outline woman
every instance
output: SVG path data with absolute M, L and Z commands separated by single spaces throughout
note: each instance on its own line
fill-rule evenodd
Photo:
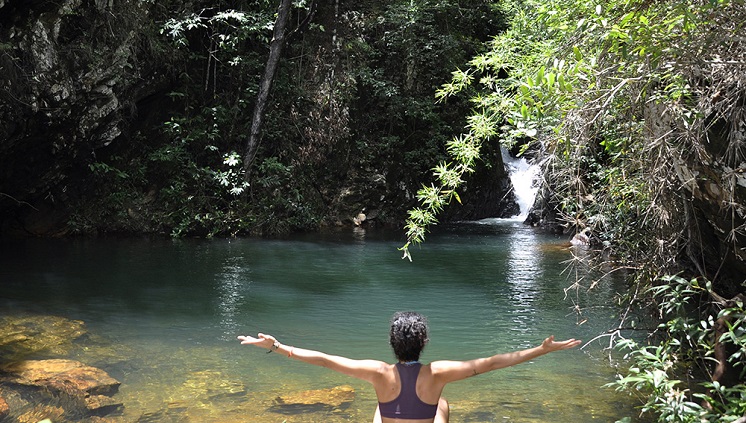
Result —
M 390 344 L 399 363 L 391 364 L 375 360 L 356 360 L 281 344 L 273 336 L 259 333 L 257 338 L 249 336 L 237 336 L 242 345 L 253 345 L 311 364 L 326 367 L 338 372 L 369 382 L 373 385 L 379 402 L 374 418 L 375 423 L 446 423 L 449 419 L 449 409 L 447 401 L 440 396 L 446 384 L 491 371 L 525 362 L 551 352 L 572 348 L 580 344 L 581 340 L 554 341 L 553 336 L 546 338 L 540 346 L 519 351 L 466 361 L 437 361 L 424 365 L 419 362 L 419 357 L 428 341 L 428 329 L 426 317 L 414 312 L 396 312 L 391 320 Z

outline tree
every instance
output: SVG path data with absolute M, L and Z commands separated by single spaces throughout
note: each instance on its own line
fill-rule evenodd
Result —
M 261 132 L 266 104 L 272 84 L 285 43 L 286 35 L 286 28 L 292 4 L 292 0 L 282 0 L 279 6 L 276 20 L 274 26 L 269 55 L 259 86 L 259 90 L 253 112 L 250 133 L 246 145 L 244 155 L 244 169 L 246 182 L 250 179 L 250 168 L 255 158 L 261 137 Z

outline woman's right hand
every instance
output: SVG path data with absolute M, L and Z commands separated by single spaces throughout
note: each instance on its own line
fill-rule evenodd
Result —
M 265 349 L 269 349 L 277 342 L 276 338 L 271 335 L 259 333 L 256 338 L 251 336 L 238 336 L 237 339 L 241 341 L 241 345 L 254 345 Z
M 544 340 L 542 344 L 542 348 L 548 352 L 552 352 L 562 350 L 573 348 L 577 346 L 582 342 L 581 340 L 571 339 L 563 341 L 554 341 L 554 334 Z

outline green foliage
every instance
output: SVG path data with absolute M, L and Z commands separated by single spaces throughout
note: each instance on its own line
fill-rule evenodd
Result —
M 262 201 L 258 203 L 259 209 L 254 226 L 254 231 L 272 234 L 285 234 L 300 230 L 317 227 L 321 219 L 302 190 L 302 186 L 293 180 L 295 176 L 292 166 L 288 166 L 282 163 L 275 157 L 271 157 L 264 160 L 259 167 L 259 176 L 254 184 L 261 186 L 265 192 Z
M 347 178 L 359 178 L 358 173 L 390 174 L 418 180 L 422 164 L 439 160 L 443 142 L 441 132 L 449 131 L 442 115 L 432 104 L 432 87 L 446 69 L 432 64 L 462 61 L 482 40 L 472 41 L 459 29 L 457 20 L 470 20 L 469 31 L 486 29 L 484 11 L 489 9 L 489 2 L 478 2 L 465 8 L 455 2 L 425 1 L 391 2 L 368 16 L 351 9 L 343 17 L 328 13 L 315 15 L 327 20 L 314 21 L 300 40 L 296 38 L 286 46 L 286 55 L 273 84 L 273 98 L 263 130 L 263 139 L 251 188 L 237 186 L 232 168 L 218 171 L 215 157 L 189 149 L 197 168 L 214 173 L 220 179 L 221 189 L 249 191 L 231 203 L 240 207 L 251 232 L 278 233 L 317 227 L 333 206 L 358 210 L 372 202 L 337 206 L 334 199 L 349 188 Z M 178 100 L 186 104 L 184 116 L 177 117 L 184 140 L 213 145 L 217 151 L 233 151 L 244 142 L 264 55 L 260 48 L 245 49 L 252 45 L 266 47 L 276 4 L 272 2 L 257 2 L 256 7 L 236 11 L 222 4 L 167 21 L 163 31 L 180 49 L 194 51 L 194 69 L 207 69 L 207 75 L 188 74 L 188 89 L 179 94 Z M 207 116 L 208 107 L 195 111 L 194 103 L 221 104 L 220 116 Z M 412 173 L 389 169 L 388 157 L 399 157 L 398 166 Z M 331 36 L 331 27 L 341 43 L 332 50 L 326 46 Z M 306 3 L 299 2 L 294 5 L 300 22 Z M 359 112 L 354 109 L 356 97 L 368 101 Z M 184 222 L 203 213 L 184 213 Z M 399 183 L 405 187 L 413 183 L 410 179 Z M 192 202 L 187 209 L 192 210 L 201 203 Z M 194 184 L 182 184 L 189 192 Z M 373 190 L 377 203 L 381 194 Z M 245 86 L 245 90 L 230 89 L 236 86 Z M 354 28 L 359 34 L 347 33 Z
M 720 23 L 729 31 L 737 31 L 741 24 L 730 25 L 722 22 L 743 13 L 743 6 L 729 1 L 669 2 L 650 3 L 619 1 L 601 5 L 577 0 L 552 0 L 515 3 L 507 7 L 514 13 L 511 27 L 490 42 L 490 50 L 473 58 L 468 70 L 456 70 L 450 83 L 443 85 L 436 97 L 443 101 L 464 92 L 468 93 L 476 109 L 467 126 L 471 148 L 478 152 L 482 140 L 497 136 L 506 147 L 527 141 L 540 144 L 545 178 L 544 201 L 558 208 L 561 220 L 567 227 L 590 227 L 614 248 L 615 253 L 634 261 L 651 246 L 654 237 L 674 246 L 680 238 L 681 220 L 668 211 L 676 208 L 677 179 L 669 170 L 674 167 L 673 158 L 686 155 L 691 147 L 687 140 L 701 133 L 706 124 L 697 98 L 708 98 L 695 90 L 696 71 L 687 66 L 694 63 L 703 68 L 708 67 L 704 54 L 719 60 L 710 47 L 729 37 L 725 34 L 713 35 L 712 26 Z M 671 127 L 669 132 L 650 133 L 655 126 Z M 658 266 L 670 262 L 669 257 L 657 257 Z M 454 164 L 464 159 L 454 155 Z
M 226 114 L 224 109 L 216 106 L 207 108 L 193 118 L 173 118 L 164 125 L 164 133 L 159 136 L 162 142 L 125 155 L 105 157 L 89 166 L 91 185 L 97 187 L 94 197 L 103 200 L 96 203 L 87 203 L 72 221 L 76 231 L 137 232 L 164 233 L 173 236 L 196 235 L 209 237 L 217 235 L 231 235 L 247 230 L 242 220 L 243 196 L 248 186 L 243 180 L 240 157 L 234 152 L 221 153 L 225 146 L 221 129 L 225 124 Z
M 232 152 L 225 155 L 224 158 L 223 163 L 228 167 L 227 170 L 217 170 L 214 175 L 222 187 L 228 188 L 230 194 L 237 196 L 242 194 L 249 187 L 249 183 L 245 179 L 240 166 L 242 161 L 240 156 L 237 152 Z
M 714 120 L 737 121 L 744 91 L 733 84 L 732 75 L 737 74 L 745 50 L 729 41 L 742 31 L 746 15 L 745 3 L 725 0 L 675 1 L 617 1 L 598 3 L 577 0 L 517 1 L 506 6 L 513 14 L 510 28 L 490 41 L 488 51 L 473 58 L 468 69 L 459 68 L 435 96 L 443 103 L 467 95 L 475 108 L 464 135 L 449 143 L 450 160 L 434 169 L 434 183 L 424 185 L 418 197 L 422 205 L 410 212 L 404 255 L 409 258 L 409 246 L 423 241 L 428 226 L 437 223 L 436 216 L 463 181 L 462 176 L 485 139 L 499 138 L 501 144 L 539 151 L 544 179 L 539 199 L 545 211 L 550 211 L 568 231 L 590 228 L 595 238 L 603 242 L 604 255 L 576 258 L 584 260 L 602 259 L 606 268 L 632 270 L 633 285 L 628 301 L 633 304 L 647 300 L 660 307 L 662 323 L 656 345 L 642 346 L 629 339 L 619 345 L 631 349 L 628 357 L 634 363 L 629 373 L 617 383 L 621 389 L 644 392 L 645 410 L 663 421 L 732 421 L 744 414 L 744 386 L 725 387 L 707 378 L 712 363 L 714 323 L 730 312 L 729 329 L 720 339 L 742 348 L 730 357 L 743 379 L 743 304 L 710 313 L 716 293 L 710 285 L 660 275 L 678 272 L 684 262 L 705 273 L 699 257 L 687 257 L 700 241 L 692 233 L 697 224 L 689 193 L 681 185 L 694 184 L 695 175 L 677 174 L 686 160 L 696 163 L 713 159 L 702 145 Z M 739 152 L 723 156 L 735 169 L 744 155 L 743 144 L 734 134 L 723 151 Z M 736 198 L 734 188 L 722 183 L 727 198 Z M 663 282 L 642 294 L 655 279 Z M 729 101 L 714 103 L 725 92 Z
M 83 206 L 71 216 L 69 223 L 72 233 L 89 233 L 99 231 L 101 222 L 108 222 L 109 231 L 129 231 L 135 229 L 142 229 L 145 225 L 136 218 L 136 214 L 149 199 L 140 194 L 138 187 L 144 180 L 145 167 L 141 164 L 129 163 L 121 156 L 115 156 L 106 161 L 98 161 L 90 164 L 88 168 L 90 175 L 89 179 L 97 191 L 91 196 L 105 199 L 97 203 L 89 200 L 83 202 Z
M 687 280 L 677 276 L 667 276 L 661 279 L 660 284 L 649 290 L 660 306 L 660 316 L 663 322 L 659 327 L 662 341 L 656 345 L 642 345 L 631 339 L 620 341 L 617 345 L 620 349 L 628 351 L 625 357 L 631 364 L 626 374 L 610 385 L 620 390 L 643 396 L 645 402 L 641 411 L 656 415 L 659 422 L 735 421 L 746 413 L 746 386 L 740 384 L 729 386 L 710 380 L 713 365 L 718 363 L 713 356 L 716 341 L 729 346 L 724 348 L 734 351 L 727 359 L 741 379 L 746 372 L 743 357 L 746 352 L 746 328 L 744 303 L 738 301 L 731 306 L 721 307 L 717 313 L 702 320 L 692 316 L 692 308 L 700 307 L 703 298 L 713 295 L 711 283 L 707 281 L 703 286 L 697 279 Z M 715 320 L 725 318 L 727 330 L 716 339 Z
M 376 223 L 400 223 L 405 213 L 401 206 L 415 203 L 417 189 L 425 180 L 429 167 L 444 160 L 448 149 L 466 159 L 476 159 L 476 150 L 464 143 L 454 148 L 445 145 L 471 107 L 464 99 L 434 104 L 432 91 L 448 77 L 450 70 L 465 63 L 471 55 L 484 49 L 483 43 L 504 24 L 502 13 L 490 0 L 468 2 L 435 0 L 362 2 L 336 9 L 332 3 L 317 2 L 318 10 L 307 27 L 293 34 L 285 48 L 272 88 L 257 158 L 251 171 L 251 186 L 244 185 L 236 162 L 245 145 L 260 77 L 263 73 L 277 2 L 258 0 L 239 3 L 222 1 L 212 2 L 197 1 L 175 8 L 159 32 L 164 45 L 170 43 L 173 49 L 173 92 L 159 106 L 169 106 L 164 128 L 143 135 L 144 143 L 108 155 L 99 154 L 98 162 L 129 175 L 125 182 L 115 183 L 115 173 L 98 174 L 101 198 L 116 199 L 120 202 L 107 201 L 112 209 L 80 220 L 80 228 L 106 228 L 105 218 L 112 218 L 111 229 L 137 228 L 179 236 L 255 233 L 269 234 L 318 228 L 321 224 L 336 224 L 366 208 L 376 207 Z M 307 16 L 310 2 L 302 1 L 293 3 L 291 30 Z M 441 167 L 441 175 L 455 185 L 462 179 L 462 168 Z M 484 120 L 474 120 L 475 132 L 486 131 Z M 130 166 L 139 167 L 137 179 Z
M 189 34 L 197 30 L 208 30 L 214 34 L 211 40 L 221 52 L 231 52 L 235 54 L 239 52 L 240 45 L 248 39 L 255 38 L 266 43 L 270 42 L 267 36 L 273 22 L 271 9 L 267 8 L 267 1 L 256 2 L 252 12 L 239 11 L 231 9 L 224 10 L 204 9 L 199 13 L 191 13 L 182 17 L 169 19 L 164 25 L 160 32 L 171 38 L 176 45 L 182 47 L 189 47 Z M 243 59 L 240 55 L 236 55 L 229 63 L 236 64 Z
M 164 125 L 165 135 L 164 142 L 147 152 L 148 178 L 156 187 L 158 202 L 150 209 L 151 217 L 161 231 L 168 231 L 173 236 L 196 235 L 200 236 L 231 235 L 246 233 L 260 233 L 269 226 L 260 223 L 279 218 L 275 211 L 251 200 L 255 194 L 263 197 L 265 190 L 271 190 L 265 182 L 273 177 L 260 173 L 258 182 L 252 187 L 244 179 L 241 153 L 235 151 L 244 145 L 258 80 L 263 64 L 260 48 L 269 44 L 276 4 L 261 0 L 252 2 L 241 10 L 232 9 L 228 3 L 219 3 L 168 20 L 161 30 L 179 50 L 190 52 L 189 59 L 194 65 L 181 75 L 183 83 L 179 91 L 171 93 L 172 100 L 183 105 L 183 111 L 175 113 Z M 261 46 L 257 49 L 247 48 L 253 45 Z
M 158 193 L 159 203 L 164 213 L 162 224 L 171 228 L 171 235 L 198 234 L 210 236 L 226 232 L 233 222 L 230 211 L 236 202 L 235 190 L 246 188 L 236 182 L 241 177 L 236 174 L 235 167 L 240 165 L 235 158 L 231 160 L 231 153 L 221 153 L 223 133 L 220 128 L 224 125 L 225 115 L 224 110 L 219 107 L 204 108 L 202 113 L 190 118 L 172 118 L 165 126 L 168 143 L 151 151 L 148 155 L 148 162 L 153 181 L 158 180 L 160 188 Z
M 364 35 L 369 42 L 356 44 L 351 52 L 355 58 L 365 64 L 357 78 L 361 83 L 359 97 L 365 100 L 363 109 L 359 110 L 360 128 L 354 135 L 376 144 L 374 149 L 369 148 L 366 152 L 380 152 L 373 160 L 384 161 L 396 156 L 407 172 L 403 172 L 401 183 L 414 189 L 424 181 L 423 176 L 431 165 L 444 159 L 444 146 L 469 109 L 468 105 L 455 102 L 446 108 L 432 103 L 433 90 L 449 75 L 450 69 L 463 64 L 471 54 L 483 48 L 482 42 L 501 25 L 502 15 L 487 1 L 462 2 L 421 0 L 388 2 L 382 9 L 378 22 L 369 22 Z M 370 113 L 371 108 L 379 112 Z

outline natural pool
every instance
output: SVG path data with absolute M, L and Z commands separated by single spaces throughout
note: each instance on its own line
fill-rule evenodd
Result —
M 84 321 L 89 335 L 63 353 L 68 357 L 103 369 L 122 383 L 116 398 L 125 405 L 119 420 L 131 422 L 371 422 L 375 404 L 374 392 L 366 383 L 239 344 L 237 334 L 273 333 L 283 343 L 356 358 L 393 359 L 387 343 L 388 320 L 396 310 L 415 310 L 429 316 L 432 337 L 422 361 L 474 358 L 536 345 L 552 333 L 559 339 L 572 337 L 589 340 L 613 325 L 615 280 L 603 280 L 591 295 L 563 291 L 571 283 L 563 271 L 570 256 L 563 239 L 537 233 L 513 220 L 489 220 L 449 226 L 430 236 L 422 248 L 413 249 L 413 263 L 400 259 L 401 234 L 361 230 L 296 236 L 285 240 L 248 239 L 208 240 L 96 239 L 3 241 L 0 262 L 0 316 L 52 315 Z M 452 404 L 451 422 L 609 422 L 637 415 L 635 399 L 601 386 L 615 378 L 602 344 L 591 344 L 582 349 L 556 353 L 528 363 L 449 385 L 444 394 Z M 310 390 L 326 391 L 348 385 L 355 393 L 341 407 L 303 406 L 282 403 L 278 398 L 302 397 Z M 589 306 L 579 318 L 573 311 L 574 305 Z M 39 352 L 34 358 L 51 358 L 60 352 Z

